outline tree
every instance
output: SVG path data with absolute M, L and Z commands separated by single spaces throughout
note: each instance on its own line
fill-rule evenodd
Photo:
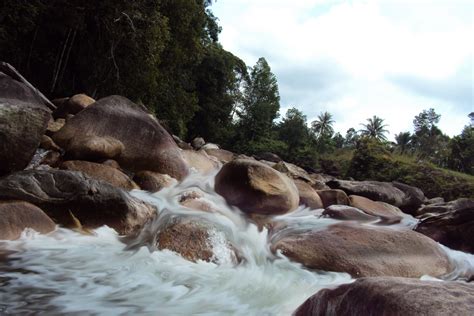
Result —
M 399 134 L 395 135 L 396 146 L 400 151 L 401 154 L 403 154 L 409 149 L 411 144 L 412 136 L 410 132 L 400 132 Z
M 375 139 L 379 141 L 386 141 L 387 139 L 388 138 L 384 135 L 389 131 L 384 128 L 388 126 L 385 124 L 383 119 L 374 115 L 372 118 L 367 119 L 368 123 L 366 124 L 360 124 L 365 127 L 363 128 L 365 129 L 360 130 L 362 136 L 364 136 Z
M 435 128 L 436 128 L 436 124 L 439 122 L 441 115 L 437 114 L 434 110 L 435 109 L 431 108 L 427 110 L 424 110 L 416 116 L 415 117 L 413 121 L 415 132 L 416 133 L 426 131 L 430 132 L 431 131 Z
M 334 146 L 339 149 L 339 148 L 343 148 L 345 141 L 344 137 L 338 132 L 334 135 L 333 140 Z
M 449 157 L 448 166 L 453 169 L 459 171 L 467 173 L 474 175 L 474 124 L 471 122 L 470 124 L 465 126 L 460 135 L 454 136 L 449 145 L 450 149 L 450 153 Z M 474 113 L 471 113 L 469 116 L 471 120 L 474 118 Z
M 333 117 L 330 113 L 326 111 L 327 112 L 320 113 L 317 118 L 316 120 L 311 123 L 312 129 L 315 135 L 316 139 L 327 138 L 329 138 L 333 136 L 334 130 L 332 126 L 334 123 Z
M 344 146 L 350 148 L 355 148 L 360 137 L 359 136 L 357 131 L 353 128 L 349 128 L 346 132 Z
M 198 100 L 198 109 L 188 126 L 188 138 L 191 139 L 197 136 L 202 136 L 207 140 L 221 144 L 225 144 L 234 138 L 233 117 L 233 113 L 236 107 L 242 103 L 242 94 L 241 87 L 242 83 L 247 77 L 247 67 L 243 61 L 229 52 L 225 51 L 219 43 L 212 43 L 206 47 L 204 57 L 201 63 L 198 67 L 196 77 L 196 85 Z
M 287 111 L 286 115 L 281 122 L 278 127 L 279 136 L 280 140 L 284 141 L 288 146 L 288 150 L 290 154 L 294 154 L 298 149 L 301 149 L 307 145 L 309 140 L 309 133 L 306 120 L 306 116 L 302 112 L 295 108 L 292 108 Z
M 278 116 L 280 105 L 280 98 L 276 76 L 272 72 L 265 58 L 260 57 L 255 66 L 251 68 L 249 81 L 245 85 L 244 97 L 242 107 L 238 113 L 240 120 L 240 129 L 245 141 L 254 141 L 270 136 L 274 121 Z

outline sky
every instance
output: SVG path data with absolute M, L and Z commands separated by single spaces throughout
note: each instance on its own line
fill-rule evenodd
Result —
M 389 139 L 399 132 L 413 130 L 413 118 L 424 109 L 433 108 L 442 117 L 438 125 L 443 132 L 451 136 L 457 135 L 469 121 L 468 114 L 474 110 L 474 0 L 384 0 L 376 1 L 360 0 L 217 0 L 211 7 L 222 28 L 220 40 L 224 48 L 245 61 L 248 66 L 254 66 L 259 57 L 265 57 L 277 78 L 281 100 L 280 114 L 284 115 L 289 108 L 295 107 L 303 112 L 311 123 L 321 112 L 327 111 L 334 115 L 334 129 L 344 135 L 349 127 L 360 129 L 367 118 L 376 115 L 384 119 L 390 132 Z

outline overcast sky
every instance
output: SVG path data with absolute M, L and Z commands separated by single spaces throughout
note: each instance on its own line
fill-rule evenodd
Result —
M 458 134 L 469 121 L 468 114 L 474 110 L 474 0 L 385 0 L 378 1 L 304 0 L 218 0 L 213 4 L 212 9 L 223 29 L 219 39 L 225 48 L 244 60 L 248 66 L 253 66 L 259 57 L 265 56 L 278 80 L 281 99 L 281 115 L 291 106 L 302 110 L 310 123 L 321 111 L 328 111 L 334 115 L 335 129 L 345 135 L 346 130 L 351 127 L 360 128 L 367 118 L 376 115 L 382 117 L 389 126 L 391 140 L 399 131 L 412 131 L 412 119 L 424 109 L 432 107 L 442 116 L 439 125 L 444 132 L 451 136 Z

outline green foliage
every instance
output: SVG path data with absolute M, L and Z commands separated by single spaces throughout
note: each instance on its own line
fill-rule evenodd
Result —
M 441 196 L 447 200 L 451 200 L 462 197 L 474 198 L 474 177 L 458 173 L 437 167 L 430 163 L 419 161 L 415 157 L 411 157 L 406 155 L 394 155 L 390 154 L 385 145 L 370 139 L 366 138 L 360 141 L 355 151 L 348 170 L 346 176 L 359 180 L 398 181 L 420 188 L 425 194 L 429 198 Z
M 456 136 L 451 140 L 450 147 L 450 155 L 448 163 L 449 167 L 456 170 L 474 175 L 474 126 L 469 125 L 465 127 L 460 135 Z
M 402 154 L 406 153 L 411 147 L 412 136 L 410 132 L 400 132 L 399 134 L 395 135 L 396 147 L 399 151 Z
M 286 143 L 288 146 L 288 150 L 290 154 L 294 154 L 294 150 L 295 151 L 306 146 L 309 141 L 309 131 L 307 125 L 306 116 L 300 111 L 295 108 L 292 108 L 287 111 L 286 115 L 281 122 L 278 127 L 279 139 Z
M 365 127 L 360 131 L 362 136 L 364 136 L 375 139 L 381 141 L 386 141 L 387 139 L 386 135 L 385 134 L 389 131 L 384 128 L 388 126 L 385 124 L 383 124 L 384 120 L 374 115 L 372 118 L 367 119 L 368 123 L 366 124 L 360 124 Z
M 280 99 L 276 77 L 272 72 L 265 58 L 260 57 L 255 66 L 251 68 L 250 75 L 250 79 L 246 82 L 243 102 L 242 107 L 238 113 L 240 120 L 239 126 L 243 138 L 247 141 L 258 141 L 259 138 L 268 138 L 273 126 L 275 120 L 278 116 L 280 105 Z

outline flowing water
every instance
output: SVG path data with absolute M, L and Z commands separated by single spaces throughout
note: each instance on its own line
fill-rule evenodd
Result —
M 302 208 L 291 214 L 274 218 L 278 233 L 270 233 L 266 229 L 260 230 L 236 209 L 228 206 L 222 198 L 214 192 L 214 173 L 206 176 L 194 174 L 181 183 L 154 194 L 134 190 L 133 195 L 155 205 L 160 215 L 155 221 L 146 226 L 138 237 L 124 239 L 119 237 L 113 229 L 102 227 L 94 231 L 94 235 L 85 235 L 70 230 L 60 229 L 48 235 L 40 235 L 27 229 L 19 240 L 0 242 L 0 314 L 34 314 L 123 315 L 140 314 L 163 315 L 289 315 L 307 298 L 322 288 L 332 287 L 353 281 L 348 274 L 320 271 L 310 271 L 278 254 L 272 254 L 269 248 L 270 239 L 278 237 L 288 231 L 323 228 L 338 221 L 317 216 L 319 211 Z M 200 261 L 195 263 L 186 260 L 172 251 L 156 249 L 156 234 L 170 219 L 182 216 L 191 216 L 213 222 L 220 229 L 210 234 L 209 243 L 213 248 L 215 263 Z M 446 249 L 458 267 L 448 278 L 453 279 L 474 274 L 474 256 Z M 179 204 L 179 199 L 196 191 L 215 209 L 214 213 L 194 211 Z M 239 264 L 234 263 L 228 249 L 226 239 L 238 250 L 241 260 Z M 402 221 L 401 226 L 412 226 L 415 221 L 408 219 Z

